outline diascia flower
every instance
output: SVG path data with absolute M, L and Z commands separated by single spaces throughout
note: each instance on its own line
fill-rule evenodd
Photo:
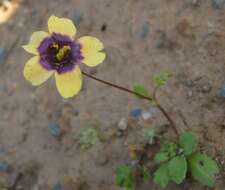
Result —
M 40 85 L 53 75 L 55 76 L 56 86 L 58 90 L 62 97 L 67 98 L 71 97 L 77 94 L 80 90 L 82 86 L 82 74 L 79 65 L 83 63 L 88 66 L 93 67 L 103 62 L 106 56 L 106 54 L 102 51 L 104 48 L 103 44 L 96 38 L 89 36 L 85 36 L 75 40 L 74 39 L 76 32 L 76 28 L 72 21 L 68 19 L 64 18 L 59 18 L 55 16 L 51 16 L 48 21 L 48 25 L 49 33 L 42 31 L 34 32 L 31 37 L 28 45 L 22 46 L 26 51 L 34 55 L 25 65 L 24 70 L 24 76 L 32 85 L 36 86 Z

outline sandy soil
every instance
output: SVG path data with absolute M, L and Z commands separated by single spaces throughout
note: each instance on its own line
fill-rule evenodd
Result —
M 223 190 L 225 183 L 224 178 L 225 136 L 224 99 L 218 96 L 218 91 L 225 78 L 225 33 L 224 29 L 225 19 L 224 9 L 215 9 L 212 5 L 210 0 L 190 1 L 170 0 L 67 0 L 48 1 L 44 0 L 24 0 L 14 17 L 4 25 L 0 25 L 0 32 L 1 36 L 0 47 L 8 49 L 8 55 L 4 63 L 0 64 L 0 161 L 8 161 L 13 171 L 9 174 L 0 176 L 5 183 L 12 183 L 16 175 L 23 174 L 16 189 L 33 190 L 48 190 L 61 181 L 67 181 L 67 189 L 88 190 L 116 190 L 114 179 L 117 166 L 131 161 L 127 147 L 131 144 L 141 145 L 142 139 L 139 134 L 143 127 L 151 127 L 164 124 L 168 122 L 159 114 L 147 121 L 138 120 L 130 122 L 125 135 L 118 135 L 118 123 L 122 117 L 130 119 L 130 111 L 135 108 L 149 109 L 150 105 L 146 102 L 116 90 L 110 88 L 84 77 L 84 85 L 80 94 L 73 99 L 63 100 L 56 91 L 54 79 L 39 87 L 32 87 L 23 77 L 22 73 L 24 65 L 29 56 L 20 46 L 27 42 L 32 32 L 47 29 L 46 22 L 49 16 L 53 14 L 70 18 L 77 22 L 78 36 L 87 35 L 96 36 L 104 42 L 107 54 L 107 60 L 97 68 L 91 69 L 84 66 L 84 70 L 106 80 L 111 81 L 129 88 L 136 83 L 143 83 L 151 90 L 153 85 L 152 76 L 162 71 L 171 71 L 175 77 L 159 94 L 159 99 L 174 119 L 181 130 L 186 128 L 177 110 L 181 110 L 191 128 L 198 137 L 202 145 L 202 150 L 218 160 L 220 164 L 221 172 L 216 181 L 216 190 Z M 102 135 L 104 140 L 88 150 L 82 150 L 73 136 L 88 125 L 97 127 Z M 48 126 L 53 121 L 58 123 L 63 131 L 63 135 L 59 140 L 50 133 Z M 167 189 L 195 189 L 201 190 L 206 189 L 194 182 L 189 182 L 179 186 L 171 184 Z M 161 189 L 150 181 L 150 183 L 138 188 L 142 190 L 153 189 Z

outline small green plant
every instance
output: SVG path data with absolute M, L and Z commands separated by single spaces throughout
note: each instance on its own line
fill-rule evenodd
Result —
M 152 145 L 150 144 L 154 144 L 154 141 L 157 136 L 157 135 L 154 129 L 150 128 L 146 129 L 144 129 L 143 134 L 144 132 L 144 136 L 148 143 L 148 144 Z
M 161 148 L 159 152 L 155 156 L 155 162 L 160 165 L 154 174 L 154 182 L 158 184 L 162 187 L 165 188 L 171 180 L 177 184 L 181 184 L 185 179 L 187 175 L 187 172 L 190 172 L 192 177 L 196 180 L 202 184 L 210 187 L 214 187 L 214 177 L 219 171 L 217 163 L 206 155 L 198 153 L 196 151 L 198 144 L 196 139 L 190 132 L 184 132 L 180 135 L 178 143 L 164 143 Z
M 146 183 L 150 180 L 151 176 L 148 170 L 145 166 L 142 166 L 141 169 L 141 174 L 144 182 Z
M 131 167 L 127 165 L 123 165 L 119 167 L 118 167 L 116 171 L 116 184 L 120 187 L 122 187 L 127 190 L 135 190 L 135 176 L 134 178 L 132 167 Z
M 81 130 L 75 138 L 77 139 L 81 147 L 81 149 L 87 149 L 91 147 L 97 143 L 100 142 L 100 138 L 99 131 L 96 129 L 92 127 L 85 127 L 87 128 L 82 128 Z
M 153 79 L 155 87 L 159 88 L 165 85 L 169 79 L 171 79 L 173 75 L 171 73 L 165 72 L 161 72 L 161 73 L 155 76 L 154 77 Z
M 124 188 L 126 190 L 135 190 L 136 184 L 136 179 L 134 174 L 137 172 L 139 172 L 141 177 L 144 182 L 148 182 L 151 177 L 149 172 L 147 168 L 143 166 L 141 166 L 136 168 L 128 165 L 121 165 L 121 166 L 117 168 L 116 173 L 116 184 L 120 187 Z

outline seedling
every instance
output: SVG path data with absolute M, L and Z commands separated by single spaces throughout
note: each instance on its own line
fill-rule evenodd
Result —
M 154 131 L 156 130 L 149 128 L 151 129 L 144 129 L 144 134 L 145 138 L 150 145 L 154 144 L 154 141 L 157 136 L 156 132 Z
M 183 132 L 180 136 L 177 144 L 168 142 L 163 144 L 159 152 L 155 156 L 155 162 L 159 165 L 158 169 L 154 172 L 154 182 L 158 184 L 164 188 L 167 186 L 170 181 L 177 183 L 175 184 L 180 184 L 184 181 L 187 176 L 187 173 L 190 172 L 192 177 L 196 180 L 202 184 L 210 187 L 214 187 L 214 179 L 215 175 L 219 172 L 219 169 L 216 162 L 210 158 L 206 155 L 196 152 L 197 146 L 198 144 L 196 139 L 191 133 L 187 132 Z
M 151 177 L 149 172 L 147 168 L 143 166 L 137 168 L 127 165 L 121 165 L 121 166 L 117 168 L 116 173 L 116 184 L 120 187 L 124 188 L 126 190 L 135 190 L 136 186 L 136 184 L 135 173 L 138 172 L 140 173 L 142 178 L 144 182 L 148 182 L 149 181 Z
M 78 141 L 80 145 L 81 149 L 88 149 L 95 145 L 96 143 L 100 142 L 100 138 L 98 130 L 92 127 L 85 127 L 87 128 L 82 128 L 78 135 L 74 137 L 78 140 Z
M 123 187 L 126 190 L 134 190 L 135 188 L 135 178 L 133 172 L 132 167 L 131 167 L 127 165 L 123 165 L 119 167 L 118 166 L 116 173 L 116 183 L 119 187 Z

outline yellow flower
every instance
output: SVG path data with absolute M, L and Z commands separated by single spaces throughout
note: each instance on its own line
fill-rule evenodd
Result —
M 105 60 L 106 54 L 102 51 L 104 48 L 103 44 L 96 38 L 90 36 L 86 36 L 82 37 L 77 40 L 74 40 L 76 32 L 76 28 L 72 21 L 68 19 L 64 18 L 59 18 L 55 16 L 51 16 L 48 21 L 48 25 L 49 33 L 42 31 L 34 32 L 31 37 L 29 44 L 22 47 L 27 51 L 35 56 L 26 63 L 24 70 L 24 76 L 31 84 L 35 86 L 40 85 L 44 82 L 51 76 L 54 74 L 56 82 L 56 86 L 59 92 L 64 98 L 68 98 L 73 96 L 77 94 L 80 90 L 82 86 L 82 74 L 79 65 L 83 63 L 88 66 L 93 67 L 101 63 Z

